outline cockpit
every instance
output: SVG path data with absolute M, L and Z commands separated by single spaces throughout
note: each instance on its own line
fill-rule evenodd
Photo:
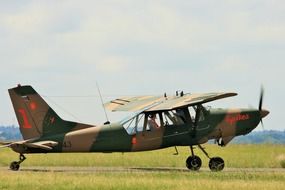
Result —
M 202 121 L 205 119 L 205 115 L 209 112 L 209 108 L 198 105 L 200 106 L 195 106 L 171 110 L 156 112 L 145 112 L 135 113 L 127 118 L 123 120 L 120 122 L 124 127 L 128 133 L 132 135 L 141 132 L 146 131 L 153 131 L 158 130 L 162 128 L 165 128 L 175 126 L 177 127 L 185 125 L 193 125 L 197 116 L 198 122 Z M 197 114 L 199 111 L 198 115 Z

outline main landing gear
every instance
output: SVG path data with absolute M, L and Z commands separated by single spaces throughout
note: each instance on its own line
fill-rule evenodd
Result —
M 19 161 L 15 161 L 11 162 L 10 167 L 10 169 L 14 171 L 18 171 L 20 167 L 20 164 L 27 158 L 22 154 L 20 154 L 19 159 Z
M 199 149 L 201 149 L 204 154 L 210 159 L 209 163 L 209 167 L 211 171 L 216 171 L 214 172 L 221 171 L 222 171 L 224 167 L 224 161 L 223 159 L 219 157 L 213 157 L 212 159 L 201 145 L 198 145 Z M 192 155 L 188 157 L 186 161 L 186 165 L 188 169 L 194 171 L 198 171 L 200 168 L 202 164 L 201 158 L 195 155 L 194 156 L 193 146 L 190 146 L 191 154 Z

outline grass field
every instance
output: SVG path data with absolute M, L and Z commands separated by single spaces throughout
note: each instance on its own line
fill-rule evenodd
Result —
M 12 189 L 29 190 L 64 189 L 68 190 L 79 189 L 114 189 L 118 190 L 137 189 L 167 189 L 176 190 L 189 189 L 194 190 L 198 189 L 209 190 L 238 190 L 242 189 L 265 190 L 271 189 L 278 190 L 285 190 L 285 177 L 284 173 L 249 173 L 237 172 L 231 173 L 221 172 L 217 173 L 205 172 L 188 173 L 170 172 L 137 173 L 93 173 L 89 174 L 83 173 L 78 173 L 28 172 L 16 172 L 8 171 L 6 172 L 0 172 L 1 178 L 0 189 Z
M 18 172 L 2 169 L 0 172 L 0 189 L 19 189 L 23 190 L 38 189 L 44 190 L 45 189 L 173 189 L 177 190 L 182 189 L 205 189 L 218 190 L 229 189 L 233 190 L 238 189 L 254 189 L 258 190 L 267 189 L 285 189 L 285 173 L 283 170 L 273 171 L 259 171 L 241 170 L 218 172 L 209 172 L 208 169 L 198 172 L 161 171 L 149 172 L 84 172 L 65 172 L 41 171 L 35 172 L 26 170 Z M 133 153 L 121 153 L 103 154 L 99 153 L 83 154 L 53 154 L 27 155 L 27 160 L 22 164 L 21 168 L 42 166 L 47 167 L 63 167 L 67 166 L 78 167 L 151 167 L 185 167 L 185 160 L 189 154 L 189 149 L 186 147 L 178 147 L 180 154 L 177 156 L 171 155 L 175 152 L 173 148 L 156 151 Z M 206 149 L 211 156 L 220 156 L 224 158 L 226 167 L 231 168 L 281 168 L 281 164 L 285 159 L 285 146 L 281 145 L 231 145 L 225 148 L 221 148 L 215 145 L 206 145 Z M 11 161 L 18 159 L 18 155 L 8 149 L 4 149 L 0 151 L 0 166 L 8 166 Z M 207 168 L 208 161 L 201 151 L 196 150 L 197 154 L 203 159 L 203 167 Z
M 108 154 L 98 153 L 79 153 L 73 154 L 69 153 L 63 154 L 44 154 L 26 155 L 27 159 L 21 166 L 110 166 L 114 167 L 118 166 L 129 167 L 184 167 L 186 158 L 189 156 L 190 152 L 188 147 L 178 147 L 179 154 L 178 156 L 172 155 L 175 151 L 174 148 L 170 148 L 156 151 L 141 152 L 133 153 L 112 153 Z M 285 145 L 230 145 L 224 148 L 219 147 L 216 145 L 205 145 L 206 149 L 211 156 L 221 156 L 225 161 L 226 167 L 237 168 L 277 168 L 281 167 L 281 161 L 285 159 Z M 8 166 L 11 161 L 18 159 L 18 155 L 9 149 L 0 149 L 0 166 Z M 200 156 L 203 162 L 202 167 L 208 167 L 208 160 L 200 150 L 196 149 L 195 153 Z

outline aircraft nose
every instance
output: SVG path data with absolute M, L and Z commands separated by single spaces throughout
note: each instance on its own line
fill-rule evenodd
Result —
M 268 110 L 262 109 L 260 112 L 261 118 L 263 118 L 267 116 L 270 112 Z

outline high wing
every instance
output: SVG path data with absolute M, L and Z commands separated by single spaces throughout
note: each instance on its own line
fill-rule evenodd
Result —
M 135 111 L 144 110 L 144 112 L 161 111 L 171 110 L 179 108 L 192 106 L 209 102 L 216 100 L 233 96 L 237 96 L 237 93 L 227 92 L 223 92 L 219 93 L 215 93 L 193 94 L 186 94 L 182 96 L 171 96 L 167 97 L 161 96 L 145 96 L 125 97 L 119 98 L 106 103 L 105 105 L 106 109 L 113 111 Z
M 31 140 L 23 140 L 25 141 L 20 141 L 8 143 L 7 142 L 1 143 L 0 144 L 2 144 L 2 146 L 0 146 L 0 148 L 8 147 L 12 148 L 15 147 L 20 148 L 18 147 L 27 148 L 35 148 L 45 150 L 52 150 L 54 146 L 58 145 L 58 142 L 52 141 L 46 141 L 32 142 L 34 143 L 28 142 Z

